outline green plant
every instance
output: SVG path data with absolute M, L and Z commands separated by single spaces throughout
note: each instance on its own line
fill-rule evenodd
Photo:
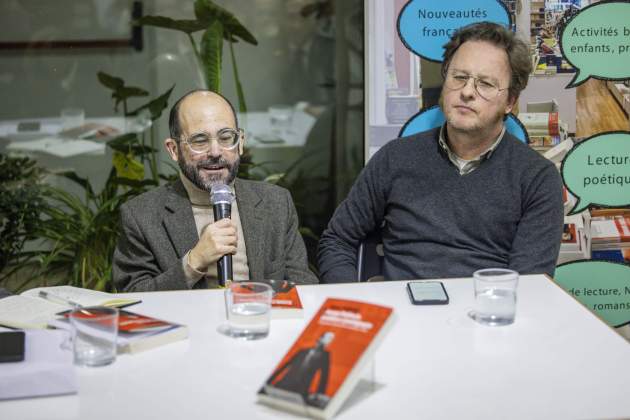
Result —
M 254 45 L 258 43 L 256 39 L 239 21 L 232 13 L 208 0 L 196 0 L 194 4 L 195 20 L 177 20 L 162 16 L 144 16 L 137 21 L 138 24 L 180 31 L 186 34 L 191 44 L 196 59 L 203 71 L 207 89 L 217 92 L 221 92 L 221 75 L 223 56 L 223 49 L 224 41 L 228 42 L 240 112 L 246 112 L 247 108 L 243 91 L 239 76 L 233 45 L 241 40 Z M 199 47 L 193 34 L 203 30 Z
M 133 179 L 144 179 L 144 164 L 148 161 L 152 178 L 155 183 L 159 182 L 160 175 L 157 166 L 157 153 L 155 128 L 152 123 L 159 118 L 168 105 L 168 101 L 175 85 L 161 95 L 145 104 L 131 111 L 128 108 L 128 99 L 135 97 L 143 97 L 148 96 L 148 92 L 141 88 L 133 86 L 126 86 L 124 80 L 100 71 L 97 75 L 99 82 L 105 87 L 112 91 L 111 95 L 114 100 L 114 111 L 118 112 L 119 103 L 123 103 L 123 114 L 126 118 L 135 117 L 137 124 L 140 128 L 140 132 L 127 133 L 110 141 L 108 145 L 115 150 L 114 159 L 114 164 L 120 176 Z M 150 145 L 146 145 L 146 128 L 148 128 L 150 141 Z M 139 161 L 134 159 L 139 156 Z
M 95 193 L 89 181 L 73 172 L 55 174 L 71 180 L 84 190 L 83 198 L 57 187 L 43 185 L 40 190 L 44 203 L 40 211 L 41 220 L 33 231 L 33 236 L 39 240 L 37 249 L 19 252 L 26 262 L 34 262 L 38 268 L 33 277 L 46 278 L 57 276 L 66 277 L 65 284 L 100 290 L 114 291 L 111 276 L 113 253 L 118 239 L 120 224 L 120 207 L 127 200 L 158 185 L 160 178 L 167 178 L 157 172 L 156 156 L 157 150 L 154 146 L 154 133 L 151 131 L 151 145 L 145 144 L 145 134 L 166 108 L 173 88 L 130 112 L 127 103 L 128 98 L 149 95 L 142 88 L 125 86 L 124 80 L 100 72 L 98 76 L 102 84 L 111 89 L 116 108 L 122 102 L 126 118 L 136 116 L 145 111 L 148 122 L 142 131 L 123 134 L 109 141 L 106 145 L 114 150 L 113 163 L 104 187 L 99 193 Z M 145 179 L 144 162 L 149 162 L 152 177 Z M 30 282 L 33 278 L 26 278 L 21 286 Z
M 32 239 L 39 220 L 39 215 L 44 203 L 40 195 L 41 189 L 41 171 L 37 168 L 34 160 L 24 157 L 20 158 L 10 157 L 0 154 L 0 274 L 0 279 L 4 279 L 14 272 L 19 266 L 20 253 L 26 241 Z M 5 268 L 12 266 L 6 273 Z

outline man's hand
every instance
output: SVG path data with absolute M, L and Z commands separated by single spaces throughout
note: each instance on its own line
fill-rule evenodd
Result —
M 189 256 L 189 263 L 191 267 L 198 271 L 205 272 L 211 263 L 215 263 L 224 255 L 236 253 L 238 233 L 236 227 L 230 219 L 226 218 L 213 223 L 209 224 L 203 228 L 199 241 L 191 250 Z

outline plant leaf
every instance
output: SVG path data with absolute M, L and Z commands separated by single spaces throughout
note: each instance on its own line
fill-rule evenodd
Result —
M 61 172 L 55 174 L 64 177 L 73 181 L 83 187 L 87 192 L 90 198 L 94 197 L 94 193 L 90 183 L 87 179 L 79 176 L 73 171 L 67 171 Z
M 229 47 L 232 66 L 237 94 L 239 105 L 239 112 L 243 113 L 247 113 L 247 108 L 244 94 L 242 86 L 240 81 L 234 50 L 233 46 L 233 42 L 229 39 Z
M 177 20 L 162 16 L 144 16 L 135 21 L 138 25 L 150 26 L 174 30 L 180 31 L 189 34 L 205 29 L 207 27 L 207 23 L 196 20 Z
M 221 22 L 217 20 L 211 24 L 205 32 L 202 38 L 200 55 L 203 63 L 207 85 L 208 89 L 215 92 L 220 92 L 221 84 L 222 53 L 223 51 L 223 26 Z
M 124 100 L 131 97 L 144 97 L 150 95 L 147 91 L 143 89 L 138 87 L 128 86 L 123 86 L 119 88 L 114 92 L 114 97 L 120 101 Z
M 114 150 L 123 152 L 124 154 L 132 144 L 137 144 L 137 133 L 128 133 L 117 137 L 113 138 L 115 139 L 110 140 L 105 144 Z
M 172 92 L 175 86 L 174 84 L 169 90 L 155 99 L 141 106 L 128 114 L 130 116 L 135 116 L 141 111 L 145 109 L 149 110 L 151 114 L 151 119 L 154 121 L 158 119 L 161 115 L 163 110 L 167 108 L 169 99 Z
M 234 15 L 225 9 L 217 5 L 210 0 L 196 0 L 194 5 L 195 15 L 199 21 L 203 22 L 207 25 L 210 25 L 217 21 L 221 22 L 225 29 L 224 36 L 227 41 L 231 37 L 235 36 L 240 38 L 244 41 L 254 45 L 258 44 L 256 39 Z
M 122 78 L 112 76 L 104 72 L 100 71 L 97 74 L 99 82 L 104 86 L 110 89 L 115 91 L 120 88 L 124 86 L 124 82 Z

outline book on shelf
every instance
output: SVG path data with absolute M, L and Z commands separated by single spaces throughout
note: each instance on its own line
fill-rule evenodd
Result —
M 544 157 L 553 162 L 559 164 L 573 147 L 574 145 L 572 138 L 567 138 L 556 145 L 551 147 L 543 153 Z
M 518 118 L 523 124 L 530 136 L 559 136 L 560 134 L 559 117 L 558 112 L 535 112 L 527 112 L 523 113 L 519 113 Z
M 303 317 L 303 306 L 295 282 L 284 280 L 270 280 L 265 282 L 271 285 L 273 291 L 271 315 L 273 319 L 294 318 L 299 318 Z
M 188 338 L 188 328 L 184 325 L 171 322 L 125 310 L 119 310 L 117 343 L 118 353 L 136 353 L 144 351 L 173 342 Z M 49 322 L 49 326 L 66 330 L 70 328 L 70 322 L 68 318 L 67 312 Z M 85 311 L 85 314 L 78 314 L 86 318 L 93 316 L 89 311 Z
M 123 297 L 113 294 L 70 286 L 55 286 L 51 287 L 43 287 L 30 289 L 18 295 L 13 295 L 0 299 L 0 325 L 16 328 L 46 328 L 49 321 L 54 319 L 56 314 L 77 306 L 97 306 L 124 307 L 141 302 L 141 299 Z
M 589 229 L 588 229 L 590 217 L 588 210 L 571 216 L 565 216 L 564 220 L 564 224 L 560 250 L 557 263 L 559 264 L 571 261 L 586 259 L 590 258 L 590 244 Z
M 563 248 L 568 251 L 578 251 L 581 247 L 581 242 L 580 238 L 577 233 L 576 223 L 564 223 L 562 236 L 561 243 L 561 249 Z
M 607 247 L 619 245 L 625 247 L 630 247 L 630 215 L 624 214 L 619 215 L 600 216 L 591 218 L 591 233 L 593 249 L 606 249 Z
M 609 249 L 596 249 L 592 251 L 592 260 L 602 260 L 622 263 L 626 264 L 630 264 L 630 247 L 612 247 Z
M 259 401 L 274 407 L 319 418 L 328 418 L 334 415 L 357 383 L 361 372 L 371 359 L 393 323 L 394 317 L 392 308 L 363 302 L 341 299 L 330 298 L 325 301 L 300 335 L 280 361 L 259 391 L 258 396 Z

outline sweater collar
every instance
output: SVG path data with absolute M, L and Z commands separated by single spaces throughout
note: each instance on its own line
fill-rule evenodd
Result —
M 210 201 L 210 192 L 203 190 L 199 188 L 195 185 L 180 171 L 179 176 L 186 191 L 189 199 L 192 205 L 196 206 L 207 207 L 211 207 L 212 205 Z M 234 182 L 228 184 L 234 193 Z

